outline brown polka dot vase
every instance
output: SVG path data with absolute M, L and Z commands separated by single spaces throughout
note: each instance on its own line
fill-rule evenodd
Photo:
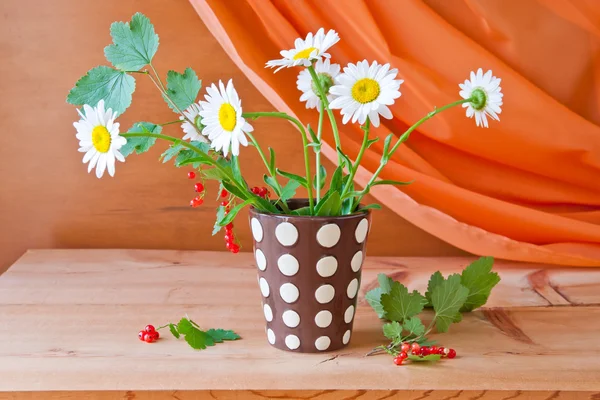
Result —
M 262 305 L 266 326 L 267 341 L 273 346 L 282 350 L 307 353 L 337 350 L 346 346 L 351 340 L 353 323 L 361 277 L 362 264 L 366 254 L 365 247 L 370 226 L 370 210 L 337 217 L 319 217 L 264 214 L 250 209 L 250 222 L 254 243 L 254 252 L 258 273 L 258 282 L 262 297 Z M 306 205 L 306 201 L 298 199 L 288 203 L 292 209 Z

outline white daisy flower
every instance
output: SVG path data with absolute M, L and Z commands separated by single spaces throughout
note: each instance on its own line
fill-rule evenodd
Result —
M 465 80 L 464 84 L 459 84 L 460 90 L 459 95 L 465 99 L 473 99 L 472 101 L 462 104 L 462 107 L 467 109 L 466 112 L 467 117 L 471 118 L 475 115 L 476 125 L 479 126 L 488 127 L 487 115 L 499 122 L 499 116 L 503 102 L 503 94 L 500 87 L 501 79 L 492 75 L 492 71 L 488 70 L 484 75 L 481 67 L 476 72 L 470 72 L 470 79 Z
M 370 66 L 366 59 L 356 64 L 350 63 L 337 78 L 339 83 L 330 88 L 330 92 L 337 97 L 330 104 L 330 109 L 341 109 L 344 125 L 352 118 L 353 123 L 357 121 L 362 125 L 369 118 L 374 127 L 380 126 L 380 115 L 387 119 L 392 119 L 392 114 L 388 106 L 392 105 L 396 99 L 401 96 L 399 89 L 404 80 L 396 79 L 398 69 L 390 69 L 390 64 L 379 65 L 375 60 Z
M 283 59 L 267 61 L 266 66 L 271 68 L 278 67 L 275 71 L 276 72 L 283 68 L 287 68 L 301 65 L 307 67 L 311 65 L 314 60 L 321 60 L 323 57 L 330 58 L 330 54 L 326 53 L 327 50 L 340 40 L 336 31 L 330 30 L 325 34 L 324 29 L 320 28 L 314 36 L 312 32 L 307 35 L 305 40 L 298 38 L 294 42 L 295 49 L 284 50 L 279 53 L 283 56 Z
M 322 87 L 327 95 L 328 102 L 331 102 L 335 97 L 328 91 L 332 86 L 337 83 L 337 78 L 340 72 L 340 64 L 330 63 L 329 59 L 324 61 L 322 60 L 317 61 L 314 67 Z M 319 108 L 321 101 L 311 76 L 308 70 L 304 69 L 299 73 L 297 81 L 297 88 L 303 93 L 300 98 L 300 101 L 306 101 L 306 109 Z
M 181 127 L 185 134 L 183 137 L 184 140 L 196 141 L 205 142 L 209 142 L 205 137 L 198 133 L 197 127 L 201 130 L 203 126 L 199 120 L 201 119 L 199 114 L 201 110 L 200 106 L 196 103 L 192 103 L 187 109 L 182 112 L 185 116 L 180 116 L 180 120 L 184 121 L 181 126 Z M 196 123 L 196 127 L 192 125 Z M 192 123 L 188 122 L 192 120 Z
M 202 118 L 202 124 L 206 126 L 202 130 L 203 135 L 207 136 L 211 143 L 211 147 L 217 151 L 223 150 L 224 156 L 227 156 L 230 148 L 233 155 L 238 156 L 240 144 L 247 147 L 248 142 L 244 132 L 252 132 L 253 128 L 242 116 L 242 112 L 241 101 L 230 79 L 226 88 L 220 80 L 219 83 L 219 88 L 214 84 L 207 88 L 206 101 L 200 101 L 201 109 L 199 113 Z
M 77 131 L 76 137 L 79 141 L 80 149 L 77 151 L 85 153 L 83 159 L 83 163 L 89 162 L 88 167 L 88 174 L 96 166 L 96 177 L 101 178 L 107 168 L 110 177 L 115 175 L 115 159 L 124 163 L 125 159 L 119 150 L 127 141 L 125 138 L 119 135 L 119 123 L 114 122 L 118 114 L 111 109 L 105 110 L 104 101 L 100 100 L 95 108 L 88 105 L 84 105 L 84 114 L 79 109 L 77 110 L 82 119 L 73 124 Z

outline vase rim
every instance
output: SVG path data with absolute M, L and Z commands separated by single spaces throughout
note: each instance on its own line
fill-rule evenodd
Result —
M 362 210 L 363 204 L 359 204 L 358 210 L 352 214 L 335 216 L 324 216 L 302 215 L 280 214 L 276 214 L 267 212 L 259 211 L 253 206 L 250 207 L 250 215 L 259 215 L 271 218 L 296 219 L 328 220 L 339 220 L 356 218 L 369 216 L 371 209 Z M 294 198 L 296 199 L 291 199 L 286 202 L 288 205 L 293 204 L 297 205 L 298 208 L 308 205 L 308 198 Z

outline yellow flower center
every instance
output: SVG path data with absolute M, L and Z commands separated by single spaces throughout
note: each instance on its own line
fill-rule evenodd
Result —
M 220 108 L 218 115 L 220 124 L 223 129 L 227 131 L 233 131 L 236 125 L 236 112 L 234 108 L 231 104 L 227 103 L 223 103 Z
M 314 48 L 316 47 L 311 47 L 306 49 L 305 49 L 296 53 L 293 58 L 294 60 L 303 59 L 308 59 L 312 52 L 318 49 Z
M 111 136 L 105 126 L 99 125 L 94 128 L 91 135 L 92 139 L 92 143 L 96 150 L 101 153 L 106 153 L 109 151 L 111 142 Z
M 353 99 L 362 104 L 369 103 L 377 99 L 380 93 L 380 86 L 378 82 L 370 78 L 364 78 L 355 82 L 352 87 L 351 92 Z

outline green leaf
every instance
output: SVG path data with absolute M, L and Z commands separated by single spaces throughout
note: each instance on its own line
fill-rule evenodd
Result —
M 201 87 L 201 82 L 192 68 L 186 68 L 183 74 L 177 72 L 172 70 L 168 71 L 167 76 L 167 89 L 166 91 L 170 98 L 180 110 L 185 110 L 193 103 L 194 103 Z M 165 100 L 169 106 L 173 111 L 178 112 L 178 110 L 172 106 L 171 102 L 165 98 Z
M 231 341 L 235 340 L 240 339 L 240 336 L 235 333 L 235 332 L 231 330 L 217 329 L 211 329 L 206 332 L 206 333 L 211 336 L 215 343 L 221 343 L 224 341 Z
M 243 178 L 240 170 L 239 163 L 239 158 L 236 156 L 233 156 L 232 154 L 231 165 L 234 179 L 238 182 L 243 182 Z
M 381 303 L 385 312 L 385 317 L 392 321 L 404 322 L 406 320 L 416 315 L 422 311 L 426 301 L 425 297 L 423 296 L 416 290 L 411 293 L 409 293 L 407 288 L 399 282 L 393 281 L 390 293 L 383 293 L 381 296 Z
M 212 234 L 213 236 L 220 232 L 222 228 L 222 226 L 218 224 L 218 221 L 222 220 L 225 216 L 225 208 L 227 207 L 219 206 L 217 209 L 216 221 L 214 225 Z
M 289 179 L 296 181 L 301 185 L 305 187 L 309 187 L 308 186 L 306 179 L 298 175 L 277 169 L 276 168 L 276 172 L 280 175 L 288 178 Z
M 402 326 L 403 330 L 409 332 L 409 335 L 419 336 L 423 334 L 425 331 L 425 327 L 419 317 L 413 317 L 409 319 L 408 319 L 404 322 Z
M 379 318 L 384 318 L 385 312 L 381 303 L 381 295 L 384 293 L 388 293 L 391 291 L 391 287 L 393 280 L 381 272 L 378 276 L 378 280 L 380 287 L 375 288 L 371 290 L 366 294 L 365 298 L 377 314 Z
M 269 176 L 265 174 L 263 177 L 264 182 L 272 188 L 277 196 L 281 196 L 281 195 L 278 184 L 275 178 L 271 176 Z
M 482 306 L 486 303 L 493 288 L 500 280 L 499 274 L 492 272 L 494 261 L 493 257 L 482 257 L 469 265 L 461 274 L 461 284 L 469 290 L 469 294 L 465 303 L 461 309 L 461 312 L 469 311 Z
M 296 194 L 296 191 L 300 185 L 300 183 L 296 181 L 292 180 L 290 180 L 282 190 L 280 195 L 281 201 L 285 202 L 286 201 L 291 198 Z
M 346 154 L 342 152 L 342 151 L 338 146 L 337 150 L 338 154 L 340 154 L 342 157 L 347 169 L 350 171 L 351 168 L 352 170 L 353 165 L 350 159 Z
M 374 203 L 361 207 L 360 210 L 375 209 L 379 210 L 383 207 L 381 205 L 376 203 Z
M 317 145 L 321 143 L 320 142 L 317 136 L 309 123 L 307 126 L 307 129 L 311 137 L 312 142 Z
M 132 18 L 130 22 L 114 22 L 111 26 L 110 30 L 113 41 L 113 44 L 107 46 L 104 50 L 105 56 L 108 61 L 112 63 L 115 68 L 126 71 L 137 71 L 146 65 L 150 63 L 158 48 L 159 43 L 159 39 L 149 19 L 141 13 L 136 13 Z
M 443 281 L 444 283 L 444 278 L 440 271 L 437 271 L 433 274 L 432 274 L 429 280 L 427 290 L 425 294 L 426 297 L 428 302 L 427 307 L 432 307 L 431 300 L 431 296 L 433 292 L 434 288 L 441 284 Z
M 383 325 L 383 332 L 385 337 L 393 341 L 398 339 L 403 336 L 402 335 L 402 327 L 398 322 L 394 321 L 393 322 L 387 323 Z
M 274 150 L 270 147 L 268 149 L 270 154 L 269 165 L 270 171 L 275 171 L 275 163 L 276 159 Z
M 379 180 L 375 182 L 370 186 L 383 185 L 408 185 L 413 183 L 415 181 L 409 181 L 405 182 L 392 180 Z
M 222 184 L 225 189 L 230 193 L 239 198 L 243 200 L 245 200 L 249 199 L 252 195 L 249 193 L 241 190 L 236 186 L 228 180 L 226 181 L 222 181 Z
M 421 347 L 424 346 L 431 346 L 438 343 L 437 342 L 436 340 L 430 340 L 425 337 L 422 337 L 416 340 L 416 341 Z
M 100 100 L 104 100 L 106 109 L 111 109 L 121 115 L 131 104 L 132 95 L 135 90 L 135 79 L 125 73 L 106 66 L 99 66 L 88 71 L 86 75 L 79 79 L 67 96 L 67 102 L 74 105 L 82 105 L 86 104 L 95 107 Z
M 469 294 L 469 289 L 461 285 L 461 276 L 457 274 L 453 274 L 445 280 L 433 288 L 431 299 L 435 314 L 436 327 L 438 332 L 446 332 L 451 324 L 458 318 L 459 311 L 464 304 Z
M 367 142 L 367 148 L 369 148 L 375 143 L 379 141 L 381 139 L 378 137 L 375 138 L 371 139 L 370 138 Z
M 315 215 L 320 216 L 336 216 L 340 215 L 340 211 L 342 204 L 340 197 L 340 193 L 338 191 L 334 191 L 326 194 L 317 205 L 315 209 Z
M 320 182 L 317 182 L 317 175 L 315 174 L 313 181 L 313 187 L 318 190 L 323 188 L 325 185 L 327 174 L 326 169 L 321 165 L 319 165 L 319 172 L 320 170 L 319 178 Z
M 154 145 L 157 139 L 153 137 L 131 137 L 127 139 L 127 143 L 120 148 L 121 153 L 125 158 L 135 151 L 137 155 L 148 151 L 150 147 Z M 162 130 L 161 126 L 147 122 L 137 122 L 129 129 L 128 133 L 153 133 L 160 134 Z
M 387 158 L 388 157 L 388 152 L 391 142 L 392 138 L 393 140 L 394 135 L 395 134 L 391 133 L 387 135 L 384 141 L 384 145 L 382 155 Z
M 306 206 L 306 207 L 299 208 L 294 210 L 292 210 L 292 214 L 295 215 L 310 215 L 310 207 Z
M 178 339 L 180 336 L 179 331 L 178 333 L 177 328 L 174 324 L 170 323 L 169 324 L 169 329 L 171 333 L 174 337 Z
M 192 326 L 190 331 L 185 334 L 185 339 L 188 344 L 193 348 L 198 350 L 202 349 L 206 349 L 207 346 L 214 346 L 215 342 L 213 338 L 207 333 L 198 329 L 198 328 Z
M 342 204 L 340 214 L 343 215 L 348 215 L 353 213 L 354 202 L 354 198 L 345 198 L 342 202 Z
M 219 225 L 224 226 L 233 221 L 233 220 L 239 211 L 240 211 L 245 207 L 252 202 L 251 200 L 247 200 L 240 204 L 239 204 L 230 210 L 230 211 L 224 218 L 219 221 L 218 222 Z
M 161 155 L 159 159 L 164 163 L 168 162 L 170 160 L 178 155 L 180 151 L 186 149 L 184 146 L 179 143 L 174 143 L 164 152 Z
M 427 362 L 438 361 L 441 359 L 441 355 L 436 354 L 432 354 L 425 356 L 418 356 L 410 354 L 408 357 L 409 360 L 419 362 Z
M 177 330 L 180 334 L 185 335 L 187 335 L 193 329 L 195 329 L 191 322 L 186 318 L 181 318 L 181 319 L 177 325 Z
M 335 170 L 332 176 L 329 189 L 329 192 L 336 191 L 341 191 L 342 189 L 343 173 L 343 168 L 338 166 Z

